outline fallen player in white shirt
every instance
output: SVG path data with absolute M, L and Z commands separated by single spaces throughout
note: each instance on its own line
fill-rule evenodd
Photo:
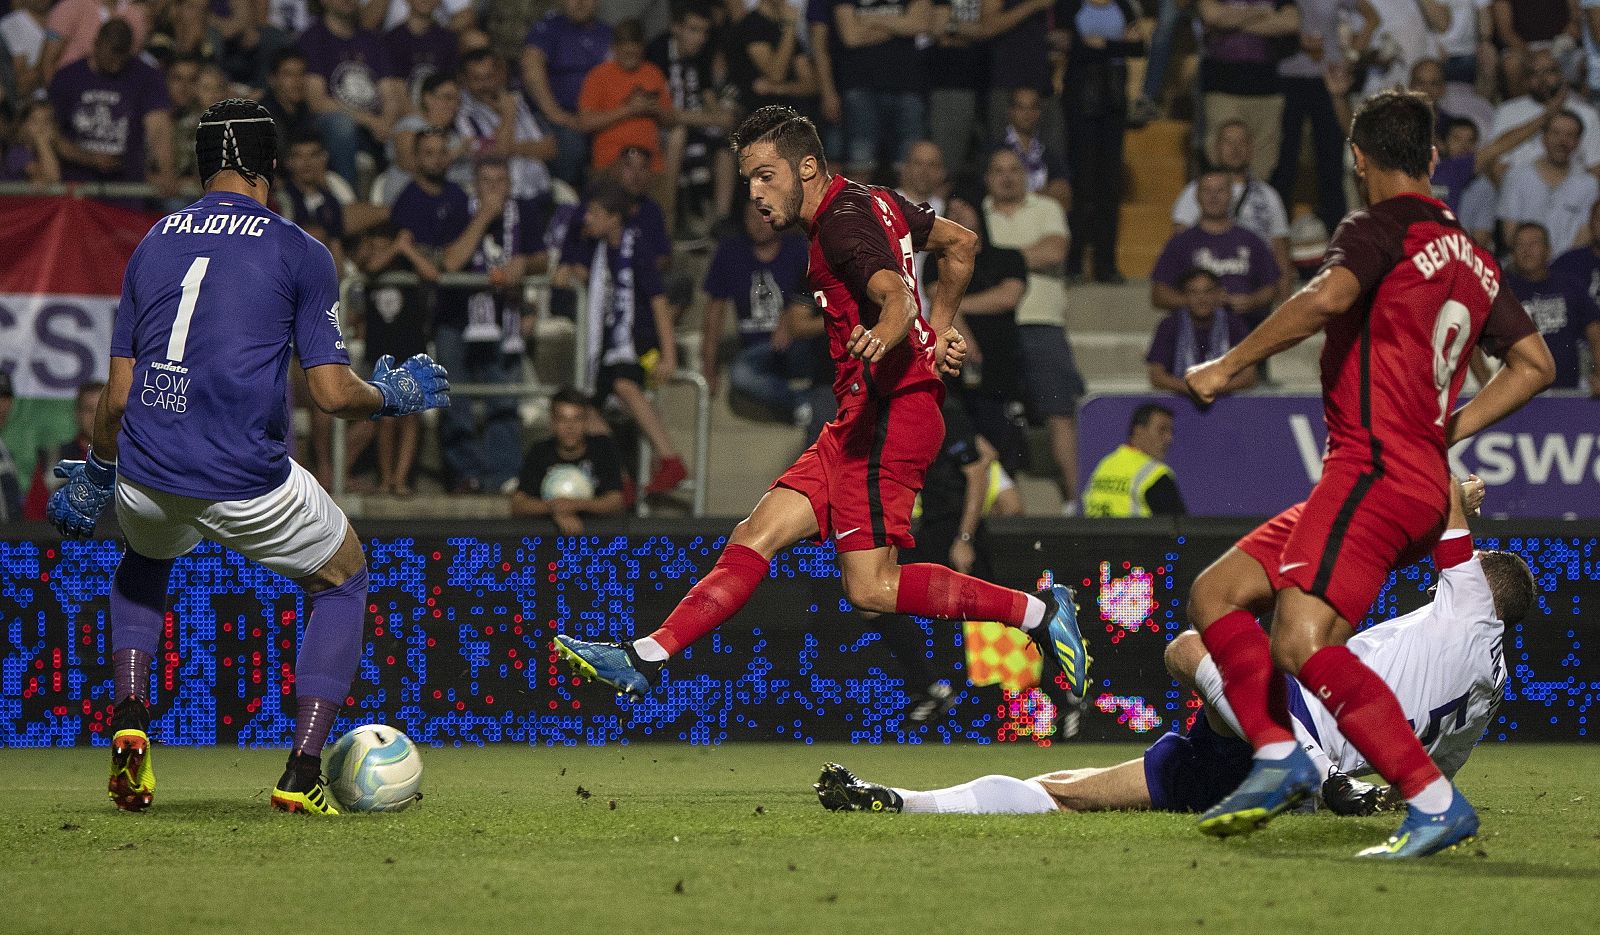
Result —
M 1483 482 L 1471 476 L 1465 484 L 1452 481 L 1452 507 L 1447 530 L 1433 553 L 1439 576 L 1433 602 L 1352 637 L 1348 647 L 1392 688 L 1422 742 L 1447 778 L 1455 776 L 1491 720 L 1507 680 L 1502 648 L 1504 627 L 1522 620 L 1537 600 L 1534 578 L 1522 557 L 1503 551 L 1474 552 L 1466 521 L 1483 499 Z M 1190 630 L 1171 640 L 1164 657 L 1173 679 L 1200 692 L 1206 704 L 1187 734 L 1168 733 L 1137 758 L 1112 767 L 1065 770 L 1026 779 L 991 774 L 947 789 L 916 791 L 863 781 L 839 764 L 828 763 L 815 787 L 822 805 L 830 810 L 965 813 L 1031 813 L 1125 809 L 1202 812 L 1231 792 L 1250 770 L 1252 750 L 1241 736 L 1222 690 L 1222 678 L 1197 634 Z M 1383 790 L 1353 778 L 1371 772 L 1367 763 L 1337 730 L 1333 717 L 1290 676 L 1287 687 L 1296 736 L 1327 778 L 1322 790 L 1325 805 L 1342 814 L 1367 814 L 1381 806 Z

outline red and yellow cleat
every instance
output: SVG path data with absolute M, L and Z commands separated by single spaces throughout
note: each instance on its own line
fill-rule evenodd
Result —
M 150 752 L 150 742 L 146 731 L 138 729 L 124 729 L 116 732 L 112 739 L 112 758 L 108 789 L 109 796 L 118 808 L 126 811 L 141 812 L 151 805 L 155 786 L 155 778 Z

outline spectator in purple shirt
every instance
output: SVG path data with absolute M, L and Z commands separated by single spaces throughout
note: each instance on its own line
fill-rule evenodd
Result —
M 1552 274 L 1575 281 L 1583 285 L 1592 300 L 1600 307 L 1600 200 L 1589 211 L 1588 223 L 1591 239 L 1588 245 L 1572 249 L 1562 254 L 1551 264 Z
M 401 192 L 391 210 L 391 219 L 399 228 L 411 231 L 419 244 L 441 250 L 452 242 L 466 227 L 470 220 L 470 198 L 464 189 L 448 181 L 445 174 L 449 164 L 449 138 L 445 131 L 435 128 L 420 131 L 415 138 L 414 164 L 416 168 L 413 179 Z
M 1479 135 L 1476 125 L 1466 118 L 1450 118 L 1440 132 L 1439 159 L 1431 178 L 1434 194 L 1454 212 L 1459 213 L 1462 195 L 1476 175 L 1476 154 Z
M 588 160 L 588 138 L 578 127 L 577 114 L 579 94 L 588 72 L 608 58 L 612 40 L 611 26 L 597 20 L 598 0 L 562 0 L 560 9 L 550 12 L 532 25 L 521 60 L 523 86 L 532 98 L 542 117 L 553 126 L 558 148 L 555 165 L 555 174 L 570 184 L 579 184 Z
M 795 341 L 795 322 L 808 318 L 809 286 L 806 278 L 808 247 L 804 237 L 784 235 L 769 225 L 751 203 L 747 202 L 742 211 L 743 229 L 739 234 L 723 239 L 716 248 L 704 284 L 707 297 L 701 348 L 701 371 L 715 394 L 719 381 L 718 355 L 729 308 L 734 312 L 740 349 L 730 371 L 731 390 L 787 422 L 799 414 L 809 394 L 791 387 L 791 378 L 812 376 L 817 349 L 806 341 Z
M 1217 276 L 1208 270 L 1196 267 L 1189 270 L 1180 277 L 1178 288 L 1185 300 L 1185 306 L 1170 313 L 1158 323 L 1145 359 L 1150 383 L 1153 388 L 1187 396 L 1188 390 L 1183 377 L 1189 367 L 1221 356 L 1247 336 L 1250 327 L 1226 307 L 1226 295 Z M 1222 392 L 1231 393 L 1254 387 L 1257 377 L 1255 369 L 1249 368 L 1234 379 Z
M 360 28 L 357 19 L 357 0 L 324 0 L 324 16 L 300 36 L 297 45 L 306 58 L 308 74 L 308 99 L 330 153 L 332 168 L 353 185 L 357 183 L 355 156 L 363 148 L 380 161 L 394 125 L 406 111 L 405 85 L 393 68 L 380 36 Z
M 1575 277 L 1551 275 L 1549 235 L 1541 224 L 1529 222 L 1518 225 L 1511 238 L 1512 259 L 1503 272 L 1503 282 L 1523 304 L 1549 348 L 1556 365 L 1556 375 L 1551 387 L 1557 389 L 1577 389 L 1581 387 L 1580 344 L 1587 343 L 1593 362 L 1587 378 L 1590 395 L 1600 397 L 1600 309 L 1590 296 L 1587 283 Z
M 408 13 L 404 22 L 383 33 L 383 41 L 394 73 L 405 85 L 408 101 L 417 99 L 422 81 L 433 73 L 453 73 L 457 56 L 457 35 L 438 22 L 436 16 L 442 0 L 407 0 Z
M 57 146 L 66 179 L 151 183 L 165 198 L 175 194 L 177 181 L 172 161 L 170 102 L 164 79 L 157 70 L 133 57 L 133 31 L 125 21 L 111 18 L 99 28 L 90 56 L 60 68 L 50 83 L 48 96 L 60 129 Z
M 1270 246 L 1257 235 L 1235 224 L 1231 209 L 1231 181 L 1227 173 L 1215 169 L 1200 177 L 1197 193 L 1201 214 L 1197 225 L 1174 235 L 1163 249 L 1152 273 L 1152 304 L 1161 309 L 1176 310 L 1188 307 L 1188 300 L 1179 289 L 1181 277 L 1192 268 L 1199 267 L 1217 275 L 1225 293 L 1224 305 L 1255 327 L 1269 313 L 1281 273 Z

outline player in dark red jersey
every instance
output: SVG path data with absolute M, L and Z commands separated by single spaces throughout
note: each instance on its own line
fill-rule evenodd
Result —
M 578 673 L 639 697 L 655 686 L 663 662 L 734 615 L 770 571 L 770 559 L 802 537 L 834 538 L 845 592 L 856 609 L 867 612 L 1000 621 L 1027 630 L 1047 657 L 1059 662 L 1072 694 L 1083 697 L 1088 663 L 1069 588 L 1053 584 L 1030 596 L 932 564 L 898 565 L 898 549 L 915 544 L 909 530 L 913 502 L 943 437 L 941 372 L 958 374 L 966 348 L 952 321 L 973 269 L 978 238 L 972 232 L 885 188 L 865 186 L 829 172 L 814 125 L 791 108 L 771 105 L 751 113 L 732 138 L 755 207 L 777 229 L 802 224 L 810 236 L 809 276 L 826 323 L 836 373 L 837 417 L 735 528 L 715 568 L 693 587 L 661 627 L 641 640 L 596 644 L 560 634 L 556 649 Z M 934 254 L 942 282 L 926 322 L 921 317 L 912 257 L 919 249 Z
M 1185 379 L 1197 400 L 1209 404 L 1233 376 L 1323 330 L 1327 333 L 1321 363 L 1328 445 L 1321 478 L 1310 497 L 1249 534 L 1195 580 L 1189 614 L 1224 676 L 1225 693 L 1255 749 L 1255 767 L 1239 789 L 1204 815 L 1200 829 L 1220 837 L 1254 830 L 1316 789 L 1322 778 L 1293 739 L 1283 681 L 1273 667 L 1292 673 L 1320 700 L 1357 751 L 1408 799 L 1408 816 L 1388 843 L 1362 851 L 1362 856 L 1417 857 L 1459 844 L 1477 832 L 1476 813 L 1429 758 L 1388 686 L 1344 646 L 1391 572 L 1431 551 L 1443 531 L 1448 503 L 1447 447 L 1515 411 L 1553 380 L 1553 361 L 1535 326 L 1508 288 L 1492 256 L 1475 245 L 1448 209 L 1431 196 L 1433 112 L 1419 95 L 1386 91 L 1365 101 L 1352 120 L 1351 149 L 1368 208 L 1348 216 L 1333 235 L 1320 273 L 1224 357 L 1190 369 Z M 1481 346 L 1507 363 L 1475 397 L 1453 412 L 1472 347 Z M 1255 618 L 1274 614 L 1270 638 Z

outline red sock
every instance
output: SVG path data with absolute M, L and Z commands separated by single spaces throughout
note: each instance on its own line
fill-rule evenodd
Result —
M 1223 676 L 1225 695 L 1249 741 L 1258 749 L 1270 743 L 1294 740 L 1286 702 L 1286 684 L 1272 663 L 1269 637 L 1250 613 L 1238 609 L 1221 617 L 1202 632 L 1202 639 Z
M 998 621 L 1011 626 L 1021 626 L 1027 607 L 1027 595 L 934 564 L 918 563 L 901 566 L 895 609 L 897 613 L 937 618 L 982 621 Z
M 1329 646 L 1318 650 L 1302 665 L 1299 680 L 1317 696 L 1336 721 L 1340 731 L 1381 775 L 1410 799 L 1442 775 L 1414 733 L 1391 689 L 1346 646 Z
M 760 582 L 769 575 L 770 562 L 754 549 L 738 544 L 728 544 L 713 569 L 693 587 L 675 608 L 660 628 L 648 635 L 673 656 L 719 626 L 742 608 Z

